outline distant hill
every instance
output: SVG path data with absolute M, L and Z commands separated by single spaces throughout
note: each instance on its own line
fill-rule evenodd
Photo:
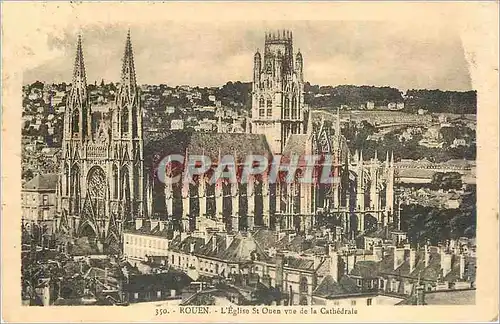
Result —
M 424 109 L 430 112 L 434 112 L 464 114 L 477 114 L 477 91 L 468 91 L 464 92 L 454 91 L 428 90 L 407 90 L 405 104 L 405 111 L 414 112 L 420 109 Z
M 311 108 L 334 108 L 346 106 L 352 109 L 367 109 L 367 103 L 370 102 L 374 110 L 387 109 L 389 103 L 404 103 L 404 112 L 417 112 L 420 108 L 431 112 L 465 114 L 477 114 L 477 91 L 469 91 L 463 92 L 420 89 L 412 89 L 404 93 L 397 88 L 387 87 L 345 85 L 331 86 L 312 85 L 306 81 L 304 88 L 305 94 L 305 101 Z M 249 110 L 251 106 L 251 94 L 252 82 L 229 82 L 217 89 L 217 97 L 221 99 L 223 104 L 234 106 L 235 103 L 243 109 Z
M 312 108 L 331 107 L 341 107 L 342 105 L 346 105 L 353 109 L 357 109 L 362 107 L 366 107 L 366 102 L 372 102 L 375 107 L 386 106 L 392 102 L 396 103 L 405 101 L 399 89 L 388 87 L 362 86 L 347 85 L 331 86 L 327 86 L 311 85 L 310 83 L 306 83 L 304 87 L 305 95 L 305 100 Z

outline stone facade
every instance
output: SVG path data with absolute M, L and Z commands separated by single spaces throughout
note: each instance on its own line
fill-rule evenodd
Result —
M 123 227 L 137 216 L 142 214 L 143 163 L 142 158 L 142 115 L 139 91 L 136 81 L 131 41 L 128 34 L 125 49 L 120 85 L 117 94 L 115 104 L 106 119 L 97 120 L 89 103 L 81 38 L 78 40 L 73 79 L 64 117 L 61 171 L 62 175 L 58 198 L 59 217 L 58 226 L 65 232 L 71 235 L 92 237 L 105 245 L 118 247 L 121 240 Z
M 252 133 L 265 134 L 273 154 L 280 154 L 284 148 L 290 134 L 304 134 L 306 130 L 306 118 L 304 104 L 303 58 L 300 52 L 294 55 L 292 33 L 288 31 L 280 31 L 276 33 L 266 34 L 263 58 L 258 50 L 254 57 L 254 74 L 252 92 L 252 120 L 251 125 Z

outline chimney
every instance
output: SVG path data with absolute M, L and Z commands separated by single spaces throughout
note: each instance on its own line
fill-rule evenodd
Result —
M 327 250 L 328 255 L 332 255 L 330 254 L 333 253 L 336 251 L 336 247 L 335 244 L 330 243 L 329 245 L 328 243 L 328 252 Z
M 333 242 L 334 240 L 334 235 L 333 235 L 334 233 L 330 231 L 329 230 L 327 234 L 328 238 L 328 242 Z
M 141 218 L 136 218 L 135 221 L 135 228 L 136 230 L 140 229 L 143 225 L 143 219 Z
M 424 257 L 425 267 L 428 267 L 429 265 L 430 257 L 430 253 L 428 245 L 425 245 L 424 248 Z
M 340 226 L 335 226 L 335 240 L 340 241 L 342 238 L 342 227 Z
M 383 247 L 381 246 L 374 246 L 373 249 L 374 260 L 375 262 L 382 261 L 383 257 Z
M 195 243 L 193 242 L 191 243 L 190 244 L 190 253 L 193 254 L 195 249 Z
M 157 219 L 152 219 L 150 220 L 151 224 L 151 230 L 152 230 L 156 227 L 158 226 L 159 222 L 159 220 Z
M 416 250 L 414 249 L 410 249 L 409 256 L 410 273 L 412 273 L 414 271 L 416 263 Z
M 316 255 L 315 253 L 314 257 L 313 261 L 314 261 L 313 267 L 314 265 L 314 270 L 316 270 L 318 268 L 322 261 L 322 255 Z
M 330 274 L 335 282 L 338 282 L 340 278 L 339 263 L 339 257 L 338 253 L 334 251 L 335 252 L 330 252 Z
M 441 265 L 442 273 L 443 277 L 450 273 L 452 265 L 452 257 L 453 255 L 444 251 L 442 251 L 441 254 Z
M 449 242 L 449 246 L 450 250 L 454 251 L 457 246 L 457 244 L 455 243 L 457 243 L 455 239 L 451 239 Z
M 417 283 L 416 292 L 416 305 L 425 305 L 425 291 L 423 285 L 422 285 L 419 283 Z
M 216 251 L 217 249 L 217 235 L 213 235 L 212 238 L 212 251 Z
M 350 255 L 347 255 L 347 270 L 349 274 L 353 269 L 355 265 L 356 261 L 356 255 L 354 254 Z
M 226 237 L 226 248 L 227 250 L 233 241 L 234 239 L 234 234 L 227 234 Z
M 284 260 L 284 256 L 282 253 L 278 253 L 276 256 L 276 279 L 275 277 L 276 287 L 280 290 L 278 291 L 283 291 L 283 274 Z
M 50 292 L 50 287 L 51 283 L 50 280 L 46 280 L 48 281 L 44 283 L 43 290 L 43 301 L 43 306 L 49 306 L 50 304 L 51 295 Z
M 397 246 L 394 250 L 394 261 L 393 270 L 395 270 L 401 266 L 404 262 L 405 249 L 403 248 L 397 248 Z
M 465 268 L 466 262 L 465 257 L 462 253 L 459 258 L 460 279 L 464 279 L 465 277 Z
M 160 221 L 159 224 L 159 230 L 162 231 L 165 229 L 166 222 L 164 221 Z

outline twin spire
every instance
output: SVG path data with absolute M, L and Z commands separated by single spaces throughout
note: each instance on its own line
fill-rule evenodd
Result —
M 122 61 L 123 62 L 121 74 L 121 84 L 132 90 L 136 88 L 136 79 L 135 70 L 131 40 L 130 35 L 130 30 L 128 30 L 124 54 Z M 72 79 L 73 87 L 77 87 L 86 91 L 86 84 L 87 86 L 85 68 L 82 45 L 82 39 L 81 35 L 78 35 L 75 63 L 74 64 L 73 81 Z

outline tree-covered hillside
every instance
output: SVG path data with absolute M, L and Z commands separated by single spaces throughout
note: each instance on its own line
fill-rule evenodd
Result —
M 477 110 L 477 91 L 468 91 L 464 92 L 454 91 L 429 90 L 424 89 L 422 90 L 407 90 L 405 97 L 405 110 L 411 112 L 415 112 L 419 109 L 424 109 L 433 112 L 464 114 L 476 114 Z
M 404 111 L 415 113 L 420 109 L 428 110 L 429 112 L 467 114 L 475 114 L 477 109 L 477 91 L 469 91 L 463 92 L 420 89 L 416 90 L 412 89 L 404 93 L 398 89 L 391 87 L 361 86 L 349 85 L 327 86 L 313 85 L 306 81 L 304 86 L 305 102 L 314 109 L 320 108 L 333 109 L 347 105 L 351 109 L 366 109 L 368 101 L 374 104 L 373 109 L 387 109 L 389 103 L 404 103 Z M 217 89 L 216 95 L 223 105 L 236 106 L 249 110 L 251 106 L 251 100 L 252 82 L 229 82 Z

